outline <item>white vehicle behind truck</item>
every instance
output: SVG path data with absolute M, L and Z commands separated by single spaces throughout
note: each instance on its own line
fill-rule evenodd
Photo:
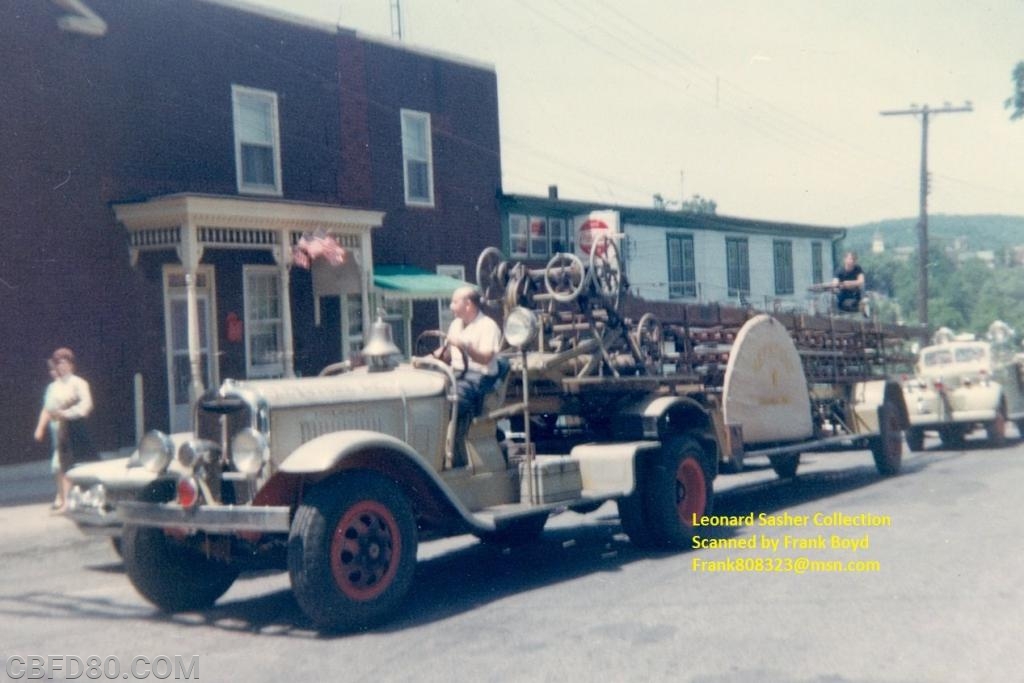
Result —
M 961 448 L 968 433 L 979 427 L 984 428 L 991 443 L 999 445 L 1004 441 L 1007 422 L 1012 421 L 1024 434 L 1024 366 L 1012 343 L 1014 332 L 1003 323 L 996 321 L 989 329 L 989 340 L 978 340 L 972 335 L 954 335 L 940 331 L 934 344 L 924 347 L 919 352 L 914 377 L 906 380 L 903 387 L 908 406 L 910 424 L 905 435 L 911 450 L 918 451 L 924 448 L 925 431 L 936 431 L 944 447 Z
M 508 369 L 464 436 L 457 433 L 456 376 L 440 352 L 400 363 L 386 325 L 378 321 L 363 352 L 368 366 L 315 378 L 225 382 L 195 402 L 193 436 L 180 443 L 154 431 L 139 443 L 137 465 L 149 479 L 134 501 L 118 504 L 127 577 L 146 599 L 167 612 L 212 606 L 243 570 L 259 566 L 287 569 L 299 606 L 320 629 L 363 628 L 391 616 L 411 588 L 419 540 L 471 532 L 487 542 L 517 543 L 539 536 L 549 515 L 567 509 L 588 511 L 609 500 L 617 503 L 624 531 L 641 547 L 686 547 L 691 543 L 693 519 L 712 512 L 714 480 L 720 470 L 739 470 L 747 458 L 767 457 L 780 476 L 795 476 L 801 452 L 840 445 L 871 449 L 878 471 L 887 475 L 899 471 L 907 413 L 898 382 L 888 379 L 892 364 L 900 360 L 907 330 L 886 329 L 872 322 L 761 313 L 697 304 L 630 316 L 630 309 L 645 304 L 625 301 L 614 240 L 592 248 L 589 264 L 570 254 L 557 254 L 543 270 L 505 262 L 495 249 L 482 253 L 476 276 L 486 297 L 503 319 Z M 456 439 L 464 439 L 469 465 L 453 467 Z

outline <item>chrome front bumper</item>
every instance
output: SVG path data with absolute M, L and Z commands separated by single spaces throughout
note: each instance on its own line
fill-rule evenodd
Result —
M 122 523 L 115 513 L 109 512 L 101 512 L 95 509 L 80 509 L 68 510 L 64 515 L 75 523 L 82 532 L 88 535 L 112 536 L 120 536 Z
M 75 523 L 82 532 L 88 535 L 100 535 L 115 536 L 119 535 L 122 524 L 116 513 L 116 507 L 120 503 L 119 498 L 128 500 L 134 497 L 136 491 L 110 491 L 100 483 L 87 487 L 75 485 L 69 494 L 68 509 L 65 515 Z
M 168 528 L 219 533 L 246 532 L 286 533 L 290 530 L 291 510 L 285 506 L 241 506 L 229 505 L 219 506 L 201 505 L 194 508 L 185 508 L 175 503 L 163 503 L 128 502 L 118 504 L 116 514 L 123 523 L 141 526 Z

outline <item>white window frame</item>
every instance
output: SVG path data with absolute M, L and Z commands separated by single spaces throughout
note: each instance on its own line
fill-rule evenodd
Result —
M 666 261 L 668 277 L 668 295 L 670 299 L 696 298 L 697 291 L 694 235 L 689 233 L 673 233 L 666 233 Z M 673 242 L 678 245 L 678 252 L 673 251 Z M 673 270 L 678 274 L 679 278 L 673 278 Z M 679 259 L 674 265 L 674 256 Z
M 528 227 L 529 249 L 529 254 L 531 258 L 546 258 L 550 251 L 549 234 L 549 220 L 546 216 L 538 215 L 533 215 L 529 217 Z M 536 229 L 539 234 L 534 234 Z
M 784 239 L 775 239 L 772 244 L 774 283 L 775 294 L 779 296 L 790 296 L 795 294 L 795 278 L 793 258 L 794 249 L 792 240 Z
M 529 217 L 524 214 L 509 214 L 509 221 L 508 235 L 509 243 L 509 253 L 511 258 L 527 258 L 529 255 Z
M 725 242 L 726 250 L 727 284 L 728 296 L 743 299 L 751 294 L 750 247 L 748 237 L 726 237 Z
M 251 194 L 275 196 L 282 196 L 282 184 L 278 98 L 275 92 L 232 84 L 232 103 L 237 190 L 241 194 Z M 243 138 L 243 130 L 239 124 L 241 102 L 246 99 L 261 101 L 268 106 L 270 120 L 268 124 L 270 128 L 274 176 L 272 184 L 255 183 L 245 182 L 243 167 L 243 145 L 250 144 L 265 145 L 264 141 L 249 142 Z
M 431 119 L 429 113 L 411 110 L 401 109 L 401 133 L 405 203 L 412 206 L 434 207 L 434 196 Z M 427 197 L 411 196 L 410 168 L 411 163 L 420 163 L 426 165 Z M 407 133 L 411 131 L 412 126 L 422 127 L 426 150 L 416 149 L 407 141 Z
M 290 304 L 282 298 L 280 275 L 278 267 L 265 265 L 243 265 L 243 299 L 244 311 L 246 376 L 250 378 L 263 377 L 282 377 L 285 371 L 284 354 L 284 341 L 283 306 Z M 278 301 L 278 316 L 274 318 L 257 318 L 253 308 L 255 295 L 250 282 L 251 277 L 265 278 L 271 283 Z M 268 327 L 273 328 L 277 338 L 278 356 L 276 361 L 268 363 L 256 363 L 251 354 L 251 345 L 254 332 Z
M 569 237 L 567 220 L 563 218 L 554 218 L 548 217 L 548 227 L 550 251 L 551 255 L 558 253 L 572 251 L 572 245 Z M 561 248 L 556 249 L 556 241 Z
M 410 301 L 405 299 L 382 297 L 378 302 L 378 310 L 383 309 L 382 319 L 392 326 L 392 341 L 399 349 L 404 357 L 409 358 L 413 352 L 411 336 L 411 319 L 412 313 Z
M 342 336 L 342 356 L 345 361 L 358 356 L 362 348 L 364 340 L 363 317 L 363 304 L 361 292 L 340 294 Z

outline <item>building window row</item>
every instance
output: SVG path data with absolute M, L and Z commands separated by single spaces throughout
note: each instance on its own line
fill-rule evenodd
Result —
M 232 85 L 232 104 L 237 188 L 239 193 L 278 196 L 283 195 L 281 164 L 280 126 L 277 93 L 238 85 Z M 434 203 L 433 168 L 430 113 L 402 109 L 400 115 L 405 203 L 409 205 L 432 207 Z
M 666 237 L 666 248 L 669 298 L 697 297 L 694 239 L 692 235 L 670 233 Z M 741 298 L 751 294 L 749 239 L 738 238 L 726 238 L 726 271 L 728 296 Z M 793 295 L 795 291 L 793 244 L 792 240 L 773 240 L 773 255 L 774 293 L 778 295 Z M 813 282 L 821 282 L 823 278 L 823 246 L 821 242 L 811 242 L 811 273 Z
M 568 239 L 568 225 L 566 219 L 539 215 L 509 214 L 509 253 L 511 258 L 547 258 L 558 253 L 571 251 L 571 245 Z

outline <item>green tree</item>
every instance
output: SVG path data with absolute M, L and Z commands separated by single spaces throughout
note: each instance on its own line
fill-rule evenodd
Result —
M 691 199 L 687 200 L 682 203 L 681 210 L 684 212 L 715 215 L 717 208 L 717 203 L 712 199 L 703 197 L 699 194 L 694 194 Z
M 1011 78 L 1013 85 L 1013 95 L 1004 102 L 1004 107 L 1011 110 L 1011 120 L 1016 120 L 1024 117 L 1024 60 L 1016 64 L 1012 71 Z
M 960 262 L 937 243 L 930 248 L 929 269 L 929 323 L 933 329 L 946 326 L 959 332 L 971 332 L 982 336 L 993 321 L 1002 320 L 1024 335 L 1024 300 L 1019 293 L 1024 292 L 1024 268 L 1006 267 L 999 263 L 993 268 L 973 257 Z M 866 272 L 868 289 L 884 294 L 887 319 L 893 317 L 892 307 L 909 322 L 916 322 L 918 287 L 916 255 L 904 262 L 887 254 L 868 254 L 861 260 Z

